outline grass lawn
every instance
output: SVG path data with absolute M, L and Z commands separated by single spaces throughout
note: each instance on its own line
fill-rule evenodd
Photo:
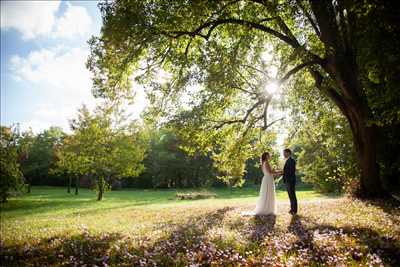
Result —
M 286 191 L 277 190 L 279 215 L 258 217 L 241 216 L 239 212 L 253 208 L 258 192 L 256 188 L 234 189 L 209 189 L 218 196 L 212 199 L 190 200 L 176 200 L 175 194 L 186 190 L 128 190 L 107 192 L 102 202 L 96 201 L 94 191 L 81 189 L 79 195 L 67 194 L 65 188 L 47 187 L 33 187 L 32 193 L 11 199 L 1 206 L 1 264 L 18 266 L 25 265 L 87 265 L 150 266 L 184 266 L 192 264 L 209 265 L 256 266 L 264 265 L 281 266 L 303 265 L 328 266 L 347 265 L 400 266 L 400 208 L 384 202 L 363 202 L 342 197 L 321 195 L 307 188 L 300 188 L 297 193 L 299 202 L 299 216 L 291 217 L 287 212 L 289 208 Z

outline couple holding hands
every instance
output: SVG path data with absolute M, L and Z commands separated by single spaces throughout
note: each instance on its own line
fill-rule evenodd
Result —
M 270 162 L 270 155 L 268 152 L 264 152 L 261 156 L 260 163 L 262 171 L 264 175 L 262 179 L 259 196 L 256 205 L 255 209 L 249 213 L 245 213 L 245 215 L 273 215 L 277 214 L 276 200 L 275 189 L 274 177 L 278 177 L 282 176 L 284 182 L 287 190 L 290 201 L 290 209 L 289 213 L 293 215 L 297 214 L 297 201 L 295 189 L 296 179 L 296 161 L 291 157 L 292 153 L 290 149 L 284 149 L 283 153 L 285 160 L 285 162 L 283 170 L 278 170 L 274 171 L 271 167 Z

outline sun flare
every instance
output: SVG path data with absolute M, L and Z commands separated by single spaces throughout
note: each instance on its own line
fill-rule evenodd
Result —
M 271 95 L 275 93 L 276 93 L 279 88 L 279 83 L 277 81 L 274 81 L 267 83 L 265 87 L 266 92 Z

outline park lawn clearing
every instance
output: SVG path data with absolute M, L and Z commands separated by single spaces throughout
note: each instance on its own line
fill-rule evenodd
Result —
M 103 201 L 96 201 L 94 192 L 82 189 L 79 195 L 67 194 L 64 188 L 44 187 L 34 187 L 31 194 L 12 199 L 1 207 L 1 263 L 8 265 L 99 265 L 130 266 L 134 265 L 183 266 L 193 264 L 208 265 L 257 266 L 263 265 L 284 266 L 325 266 L 350 265 L 395 266 L 400 264 L 400 208 L 381 201 L 368 203 L 343 197 L 327 197 L 310 190 L 298 190 L 299 216 L 292 217 L 287 212 L 289 208 L 286 192 L 278 190 L 278 215 L 257 217 L 241 216 L 241 212 L 253 208 L 258 193 L 255 188 L 237 189 L 211 189 L 206 191 L 217 196 L 211 199 L 185 200 L 175 200 L 176 193 L 185 193 L 185 190 L 128 190 L 107 192 Z

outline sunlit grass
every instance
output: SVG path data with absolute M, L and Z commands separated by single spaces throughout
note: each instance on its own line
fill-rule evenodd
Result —
M 96 264 L 123 265 L 143 265 L 185 266 L 193 263 L 221 265 L 228 263 L 255 266 L 272 264 L 309 266 L 364 265 L 380 266 L 381 264 L 392 265 L 399 263 L 396 258 L 400 253 L 400 210 L 385 203 L 371 204 L 338 196 L 325 196 L 306 188 L 298 189 L 299 216 L 292 218 L 287 212 L 289 208 L 286 191 L 277 190 L 278 216 L 258 217 L 241 216 L 241 211 L 252 209 L 258 194 L 257 188 L 233 189 L 210 189 L 206 192 L 217 194 L 215 198 L 195 200 L 180 200 L 175 198 L 176 193 L 191 192 L 195 190 L 128 190 L 107 192 L 103 201 L 95 201 L 95 191 L 81 190 L 79 195 L 67 194 L 65 188 L 34 187 L 31 194 L 12 199 L 2 207 L 1 234 L 1 258 L 20 266 L 27 262 L 39 265 L 45 262 L 52 265 Z
M 202 189 L 198 191 L 207 191 L 216 194 L 216 198 L 195 200 L 180 200 L 175 197 L 176 193 L 191 192 L 195 190 L 131 190 L 111 191 L 106 193 L 103 201 L 96 201 L 95 192 L 87 189 L 80 189 L 79 195 L 67 194 L 65 188 L 49 187 L 33 187 L 32 192 L 19 197 L 10 199 L 8 203 L 2 205 L 2 239 L 6 244 L 22 242 L 31 239 L 35 239 L 63 233 L 78 233 L 83 226 L 95 232 L 104 232 L 121 231 L 134 234 L 147 231 L 156 223 L 164 220 L 174 212 L 178 217 L 180 212 L 185 213 L 188 209 L 193 212 L 211 207 L 246 205 L 254 204 L 258 194 L 257 188 L 229 189 Z M 310 189 L 303 189 L 298 192 L 298 199 L 310 199 L 324 196 Z M 278 189 L 277 198 L 282 200 L 287 199 L 287 192 Z

